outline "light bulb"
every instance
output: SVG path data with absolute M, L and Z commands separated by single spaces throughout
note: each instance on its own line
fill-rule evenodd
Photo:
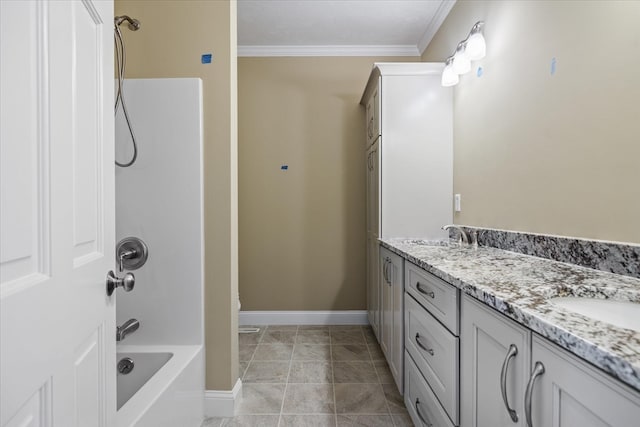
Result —
M 445 67 L 443 71 L 441 84 L 445 87 L 454 86 L 459 82 L 459 78 L 457 74 L 453 71 L 452 63 L 452 59 L 448 59 Z
M 486 44 L 482 33 L 478 31 L 470 35 L 466 43 L 465 53 L 469 59 L 475 61 L 483 58 L 486 54 Z
M 465 52 L 465 47 L 463 43 L 459 44 L 453 57 L 452 68 L 455 73 L 459 75 L 464 74 L 470 71 L 471 67 L 470 61 Z

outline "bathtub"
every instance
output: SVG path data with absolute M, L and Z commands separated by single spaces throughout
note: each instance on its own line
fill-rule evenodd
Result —
M 117 427 L 145 426 L 164 427 L 199 427 L 203 421 L 204 359 L 202 346 L 192 346 L 186 345 L 176 346 L 118 345 L 116 363 L 124 357 L 132 358 L 135 365 L 132 371 L 127 375 L 117 374 Z

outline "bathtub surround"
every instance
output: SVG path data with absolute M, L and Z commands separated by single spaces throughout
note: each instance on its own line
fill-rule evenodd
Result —
M 131 38 L 127 33 L 127 76 L 133 78 L 200 77 L 203 82 L 204 134 L 203 160 L 204 166 L 205 296 L 206 367 L 206 385 L 209 390 L 231 391 L 237 380 L 237 147 L 236 56 L 236 1 L 191 1 L 115 0 L 115 14 L 134 16 L 142 22 L 142 29 Z M 213 57 L 211 64 L 201 64 L 202 53 L 211 53 Z
M 117 345 L 118 361 L 128 353 L 136 365 L 128 375 L 118 375 L 118 398 L 121 405 L 117 413 L 117 427 L 174 426 L 196 427 L 204 416 L 204 269 L 202 139 L 202 81 L 198 79 L 125 79 L 128 107 L 138 144 L 138 159 L 131 167 L 116 169 L 116 241 L 132 236 L 142 239 L 148 246 L 148 261 L 135 272 L 136 282 L 133 291 L 117 293 L 116 318 L 119 325 L 131 318 L 139 319 L 140 327 L 122 339 Z M 132 150 L 124 118 L 120 114 L 116 119 L 116 152 L 125 158 Z M 165 363 L 154 366 L 153 359 L 165 360 L 167 355 L 171 357 Z M 134 395 L 124 403 L 122 393 Z
M 454 222 L 481 227 L 570 236 L 592 239 L 640 243 L 640 198 L 638 194 L 640 146 L 637 142 L 640 134 L 640 83 L 636 77 L 640 65 L 640 28 L 637 24 L 640 1 L 457 1 L 421 58 L 426 62 L 443 61 L 478 20 L 485 20 L 486 57 L 474 64 L 472 72 L 461 77 L 454 89 L 454 193 L 462 194 L 462 211 L 455 214 Z M 611 58 L 625 58 L 613 66 Z M 555 74 L 551 74 L 551 63 L 555 60 Z M 480 78 L 477 74 L 478 65 L 484 70 Z
M 640 278 L 640 245 L 574 238 L 568 237 L 481 228 L 477 227 L 462 226 L 468 233 L 477 232 L 478 245 L 491 247 L 577 265 L 585 267 L 617 274 Z M 451 229 L 450 238 L 457 238 L 457 231 Z

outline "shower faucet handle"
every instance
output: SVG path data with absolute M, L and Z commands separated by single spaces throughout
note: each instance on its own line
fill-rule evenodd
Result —
M 106 289 L 107 295 L 110 296 L 112 295 L 116 288 L 121 287 L 127 292 L 133 290 L 135 283 L 135 278 L 133 274 L 129 273 L 125 274 L 122 278 L 117 277 L 112 270 L 107 274 Z

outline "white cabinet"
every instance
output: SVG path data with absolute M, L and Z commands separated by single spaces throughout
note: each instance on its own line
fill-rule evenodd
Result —
M 405 406 L 416 426 L 433 427 L 454 427 L 446 412 L 439 403 L 437 398 L 424 378 L 409 353 L 405 352 L 405 376 L 406 382 L 405 387 L 404 398 Z
M 366 187 L 366 202 L 367 210 L 366 215 L 367 237 L 366 257 L 367 263 L 367 298 L 368 320 L 375 334 L 379 339 L 380 303 L 378 270 L 379 250 L 378 252 L 379 222 L 379 143 L 378 139 L 372 146 L 367 149 L 366 156 L 366 168 L 367 172 Z
M 453 286 L 410 262 L 405 262 L 405 347 L 413 366 L 421 375 L 420 380 L 424 381 L 430 393 L 422 392 L 420 400 L 427 415 L 421 415 L 417 408 L 409 411 L 415 425 L 429 425 L 430 421 L 441 419 L 441 414 L 445 414 L 446 423 L 439 422 L 433 425 L 459 425 L 459 340 L 458 336 L 459 316 L 459 290 Z M 420 390 L 420 381 L 416 380 L 412 390 Z M 405 378 L 408 384 L 412 384 L 411 379 Z
M 405 316 L 405 341 L 407 351 L 437 398 L 439 403 L 444 409 L 456 426 L 458 422 L 458 405 L 459 339 L 453 335 L 426 310 L 415 301 L 409 294 L 405 294 L 405 305 L 406 309 Z
M 562 349 L 540 337 L 534 336 L 532 346 L 532 372 L 527 389 L 532 391 L 530 402 L 528 392 L 524 404 L 531 407 L 531 425 L 535 427 L 553 426 L 558 427 L 598 427 L 602 426 L 627 427 L 640 424 L 640 393 L 618 382 Z
M 375 206 L 368 205 L 368 209 L 377 209 L 380 221 L 375 230 L 379 238 L 406 237 L 432 239 L 443 239 L 448 236 L 440 227 L 452 222 L 453 149 L 452 142 L 452 89 L 440 86 L 443 63 L 375 63 L 361 102 L 366 110 L 366 122 L 367 148 L 377 142 L 379 203 Z
M 530 370 L 530 344 L 531 334 L 528 330 L 470 297 L 465 295 L 462 299 L 461 308 L 460 355 L 461 425 L 467 427 L 502 426 L 525 426 L 524 405 L 524 393 Z
M 453 162 L 452 145 L 452 90 L 441 86 L 440 82 L 443 63 L 376 63 L 368 81 L 361 103 L 365 108 L 367 191 L 367 296 L 369 321 L 379 341 L 380 308 L 378 250 L 378 238 L 397 237 L 410 237 L 432 239 L 446 238 L 448 234 L 441 230 L 442 225 L 452 223 L 452 166 Z
M 382 350 L 386 357 L 390 369 L 399 391 L 403 392 L 404 325 L 403 283 L 404 259 L 380 246 L 380 275 L 381 317 L 379 340 Z
M 625 427 L 637 424 L 640 417 L 640 394 L 545 339 L 536 335 L 499 313 L 464 295 L 461 306 L 460 369 L 461 427 L 501 426 L 562 427 L 591 427 L 602 426 Z

